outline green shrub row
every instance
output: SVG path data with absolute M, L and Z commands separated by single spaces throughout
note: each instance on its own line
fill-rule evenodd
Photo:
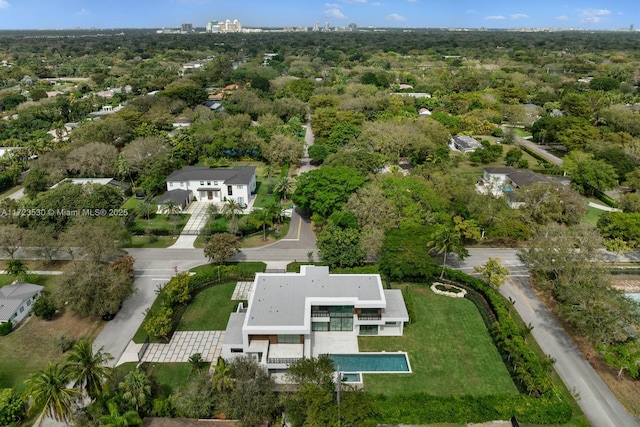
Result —
M 259 266 L 255 263 L 239 263 L 234 265 L 213 266 L 211 269 L 199 272 L 192 276 L 179 275 L 172 278 L 158 294 L 158 298 L 161 302 L 157 309 L 149 312 L 143 324 L 143 329 L 154 342 L 159 340 L 167 343 L 175 331 L 188 305 L 198 293 L 213 286 L 234 280 L 252 280 Z
M 393 396 L 375 395 L 376 407 L 379 412 L 379 422 L 390 424 L 460 423 L 479 423 L 494 420 L 507 420 L 514 416 L 521 422 L 540 424 L 559 424 L 568 422 L 572 415 L 572 410 L 569 404 L 557 396 L 536 397 L 522 394 L 518 394 L 475 396 L 435 396 L 421 393 Z

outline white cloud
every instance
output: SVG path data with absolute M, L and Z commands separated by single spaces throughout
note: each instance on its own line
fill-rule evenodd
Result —
M 9 3 L 5 0 L 0 0 L 0 9 L 5 9 L 10 7 L 10 3 Z
M 419 1 L 417 0 L 407 0 L 407 2 L 412 3 L 416 3 Z
M 569 20 L 568 16 L 562 15 L 563 16 L 559 16 L 555 17 L 556 20 L 565 21 Z
M 333 3 L 325 3 L 324 6 L 325 8 L 338 9 L 342 7 L 341 5 Z
M 400 22 L 408 20 L 407 19 L 407 18 L 403 16 L 396 13 L 392 13 L 394 14 L 387 15 L 384 20 Z
M 516 20 L 521 19 L 528 18 L 529 16 L 525 14 L 521 13 L 515 13 L 517 14 L 513 14 L 510 16 L 512 20 Z
M 343 2 L 349 4 L 357 3 L 362 4 L 367 3 L 368 0 L 340 0 Z
M 464 12 L 467 14 L 476 14 L 477 12 L 477 10 L 473 9 L 468 9 Z
M 76 16 L 77 15 L 85 16 L 89 14 L 89 11 L 87 9 L 83 8 L 76 12 Z
M 325 17 L 330 18 L 342 20 L 347 19 L 347 18 L 340 10 L 336 8 L 332 8 L 332 9 L 325 10 L 323 14 Z
M 578 9 L 579 14 L 582 23 L 587 23 L 594 24 L 599 23 L 606 19 L 607 16 L 611 15 L 611 11 L 604 9 Z
M 500 15 L 490 15 L 492 16 L 487 16 L 483 19 L 488 20 L 505 20 L 506 18 L 504 16 Z

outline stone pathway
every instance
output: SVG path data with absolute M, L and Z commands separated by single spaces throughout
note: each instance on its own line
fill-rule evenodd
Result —
M 252 288 L 254 282 L 237 282 L 237 283 L 231 298 L 232 301 L 241 301 L 248 300 L 248 295 Z
M 215 363 L 217 359 L 221 354 L 224 335 L 224 331 L 176 331 L 168 344 L 162 344 L 154 343 L 150 344 L 143 358 L 142 362 L 158 362 L 162 363 L 181 362 L 188 362 L 189 357 L 196 353 L 201 353 L 204 361 Z

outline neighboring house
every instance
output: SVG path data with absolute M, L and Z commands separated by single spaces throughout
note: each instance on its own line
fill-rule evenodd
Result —
M 427 117 L 431 115 L 432 113 L 431 111 L 425 108 L 421 108 L 418 113 L 419 117 Z
M 456 135 L 451 138 L 450 142 L 453 148 L 463 153 L 470 153 L 475 151 L 483 147 L 478 141 L 471 137 L 466 135 Z
M 173 127 L 176 128 L 186 128 L 190 127 L 192 122 L 189 118 L 182 116 L 180 116 L 173 121 Z
M 24 319 L 29 313 L 32 307 L 33 302 L 40 296 L 43 286 L 26 283 L 14 283 L 0 288 L 0 323 L 8 322 L 10 321 L 15 324 Z
M 484 169 L 483 178 L 477 183 L 477 190 L 482 194 L 491 194 L 496 197 L 500 197 L 505 194 L 508 196 L 508 203 L 511 208 L 516 209 L 521 207 L 525 204 L 517 198 L 513 191 L 535 183 L 551 183 L 551 179 L 544 175 L 528 170 L 522 170 L 511 167 L 495 167 Z
M 390 93 L 390 95 L 397 95 L 407 97 L 411 97 L 419 99 L 420 98 L 431 98 L 431 94 L 426 93 L 408 92 L 392 92 L 394 93 Z
M 213 111 L 223 111 L 222 105 L 221 102 L 215 101 L 206 101 L 204 104 L 206 107 Z
M 121 189 L 126 196 L 131 195 L 131 186 L 117 180 L 113 178 L 66 178 L 55 184 L 51 187 L 51 189 L 55 188 L 59 185 L 64 182 L 69 182 L 73 184 L 79 185 L 92 184 L 107 185 L 111 185 L 117 187 Z
M 338 337 L 338 332 L 353 334 L 353 340 L 359 335 L 402 336 L 404 324 L 409 318 L 401 291 L 384 289 L 379 274 L 330 274 L 327 266 L 301 266 L 301 273 L 258 273 L 248 293 L 248 307 L 231 314 L 223 340 L 222 357 L 229 360 L 239 356 L 251 356 L 267 368 L 273 370 L 286 369 L 289 364 L 303 357 L 317 357 L 314 351 L 317 334 L 331 335 L 334 331 Z M 340 348 L 336 345 L 335 352 L 340 354 Z
M 248 204 L 256 190 L 256 166 L 239 166 L 232 168 L 212 168 L 205 166 L 187 166 L 174 172 L 166 178 L 168 192 L 179 189 L 191 191 L 194 198 L 198 201 L 221 203 L 227 200 L 234 200 L 242 205 Z
M 113 107 L 110 105 L 105 105 L 99 111 L 91 112 L 88 114 L 91 116 L 97 117 L 109 115 L 114 114 L 119 111 L 123 109 L 125 107 L 122 105 L 118 105 L 117 107 Z
M 192 200 L 193 196 L 191 190 L 185 190 L 178 189 L 165 192 L 154 201 L 157 206 L 157 213 L 167 213 L 167 204 L 170 202 L 177 207 L 178 207 L 180 212 L 185 210 Z

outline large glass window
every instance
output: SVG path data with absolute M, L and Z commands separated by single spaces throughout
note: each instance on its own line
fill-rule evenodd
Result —
M 329 322 L 313 322 L 312 325 L 312 331 L 329 331 Z
M 330 331 L 353 331 L 353 317 L 330 317 Z
M 277 339 L 278 344 L 299 344 L 300 342 L 300 336 L 298 335 L 279 335 L 278 334 Z
M 360 335 L 377 335 L 378 333 L 378 326 L 376 325 L 360 325 Z

